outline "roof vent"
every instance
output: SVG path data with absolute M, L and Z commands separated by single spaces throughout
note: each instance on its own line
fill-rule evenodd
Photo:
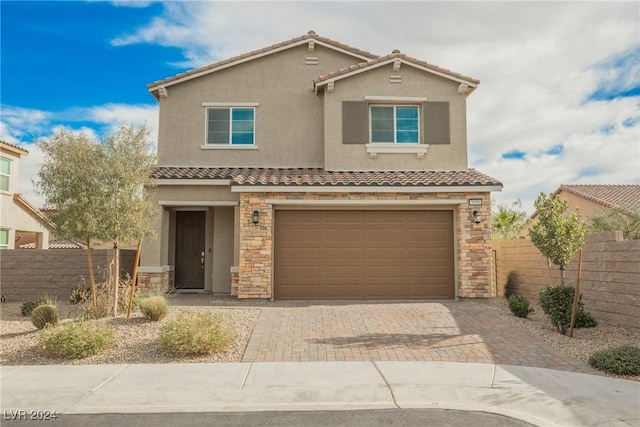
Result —
M 309 32 L 308 30 L 308 35 L 316 35 L 316 32 L 312 30 L 310 30 Z
M 398 49 L 394 49 L 392 52 L 392 54 L 398 54 L 402 52 Z

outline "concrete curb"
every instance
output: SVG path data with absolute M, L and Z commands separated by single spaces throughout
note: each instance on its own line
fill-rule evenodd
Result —
M 256 362 L 252 363 L 145 365 L 55 365 L 15 367 L 7 366 L 0 367 L 2 394 L 0 406 L 4 414 L 22 410 L 55 411 L 59 414 L 269 411 L 280 411 L 432 408 L 480 411 L 500 414 L 542 426 L 640 426 L 640 383 L 600 376 L 528 367 L 472 363 L 434 362 Z

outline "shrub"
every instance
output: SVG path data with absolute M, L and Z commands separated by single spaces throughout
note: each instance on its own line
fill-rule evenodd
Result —
M 582 328 L 588 328 L 597 326 L 597 320 L 588 312 L 581 310 L 576 313 L 575 327 Z
M 159 321 L 165 318 L 168 314 L 168 306 L 167 301 L 164 296 L 152 296 L 141 300 L 139 304 L 139 308 L 145 318 L 154 321 Z
M 56 326 L 58 322 L 58 309 L 56 305 L 50 304 L 43 304 L 33 309 L 31 313 L 31 320 L 34 325 L 37 329 L 44 329 L 47 325 Z
M 52 356 L 57 356 L 69 358 L 84 358 L 98 353 L 114 343 L 114 333 L 112 329 L 102 323 L 95 321 L 77 321 L 60 328 L 46 328 L 40 332 L 39 341 L 39 348 L 45 355 Z
M 511 295 L 508 300 L 508 305 L 511 313 L 518 317 L 523 318 L 527 318 L 530 313 L 534 312 L 534 308 L 530 307 L 529 303 L 526 299 L 521 296 L 517 295 Z
M 83 284 L 74 286 L 71 290 L 70 297 L 70 302 L 73 304 L 79 304 L 88 301 L 91 295 L 91 291 L 89 287 Z
M 575 289 L 570 286 L 552 286 L 547 288 L 543 288 L 539 294 L 539 303 L 545 313 L 553 325 L 557 327 L 562 334 L 565 334 L 566 330 L 570 325 L 573 302 Z M 585 325 L 595 326 L 596 322 L 594 318 L 588 313 L 584 311 L 584 305 L 582 301 L 582 295 L 579 295 L 575 326 L 578 327 Z
M 162 326 L 160 333 L 160 347 L 170 355 L 177 356 L 208 354 L 219 352 L 224 350 L 233 342 L 233 338 L 227 326 L 220 315 L 214 315 L 209 312 L 197 312 L 185 310 L 181 310 L 176 317 Z
M 591 355 L 588 362 L 593 367 L 611 374 L 620 375 L 640 375 L 640 348 L 633 346 L 621 346 L 619 347 L 613 347 L 597 351 Z
M 111 281 L 96 284 L 96 299 L 98 311 L 98 318 L 107 317 L 112 315 L 113 307 L 113 285 Z M 127 311 L 132 281 L 130 277 L 127 275 L 120 280 L 118 306 L 118 313 L 126 313 Z M 87 299 L 82 303 L 82 317 L 88 319 L 94 318 L 93 305 L 90 288 Z M 133 309 L 137 308 L 140 298 L 141 293 L 137 289 L 134 294 Z
M 21 307 L 21 314 L 26 317 L 30 317 L 33 310 L 37 307 L 41 305 L 55 305 L 56 303 L 55 299 L 49 296 L 45 296 L 37 299 L 38 300 L 23 303 Z

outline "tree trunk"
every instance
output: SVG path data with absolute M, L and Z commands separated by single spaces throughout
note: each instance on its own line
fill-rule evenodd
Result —
M 113 253 L 114 257 L 114 271 L 113 278 L 114 276 L 113 305 L 113 317 L 117 317 L 118 313 L 118 297 L 119 289 L 120 269 L 119 250 L 118 243 L 114 241 L 114 249 Z
M 564 286 L 565 282 L 565 270 L 564 265 L 562 265 L 560 266 L 561 276 L 561 286 Z
M 136 254 L 133 270 L 133 274 L 130 294 L 127 313 L 127 318 L 130 318 L 134 296 L 136 289 L 137 278 L 138 266 L 140 258 L 141 250 L 141 241 L 139 241 Z
M 97 305 L 97 292 L 94 273 L 92 254 L 91 249 L 90 240 L 87 240 L 86 248 L 87 252 L 88 263 L 90 282 L 92 297 L 92 303 L 95 320 L 99 318 L 99 315 Z

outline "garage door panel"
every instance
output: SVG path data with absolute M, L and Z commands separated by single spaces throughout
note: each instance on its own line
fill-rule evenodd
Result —
M 451 211 L 277 211 L 275 219 L 274 253 L 275 281 L 275 297 L 281 299 L 454 299 L 453 236 L 453 215 Z

